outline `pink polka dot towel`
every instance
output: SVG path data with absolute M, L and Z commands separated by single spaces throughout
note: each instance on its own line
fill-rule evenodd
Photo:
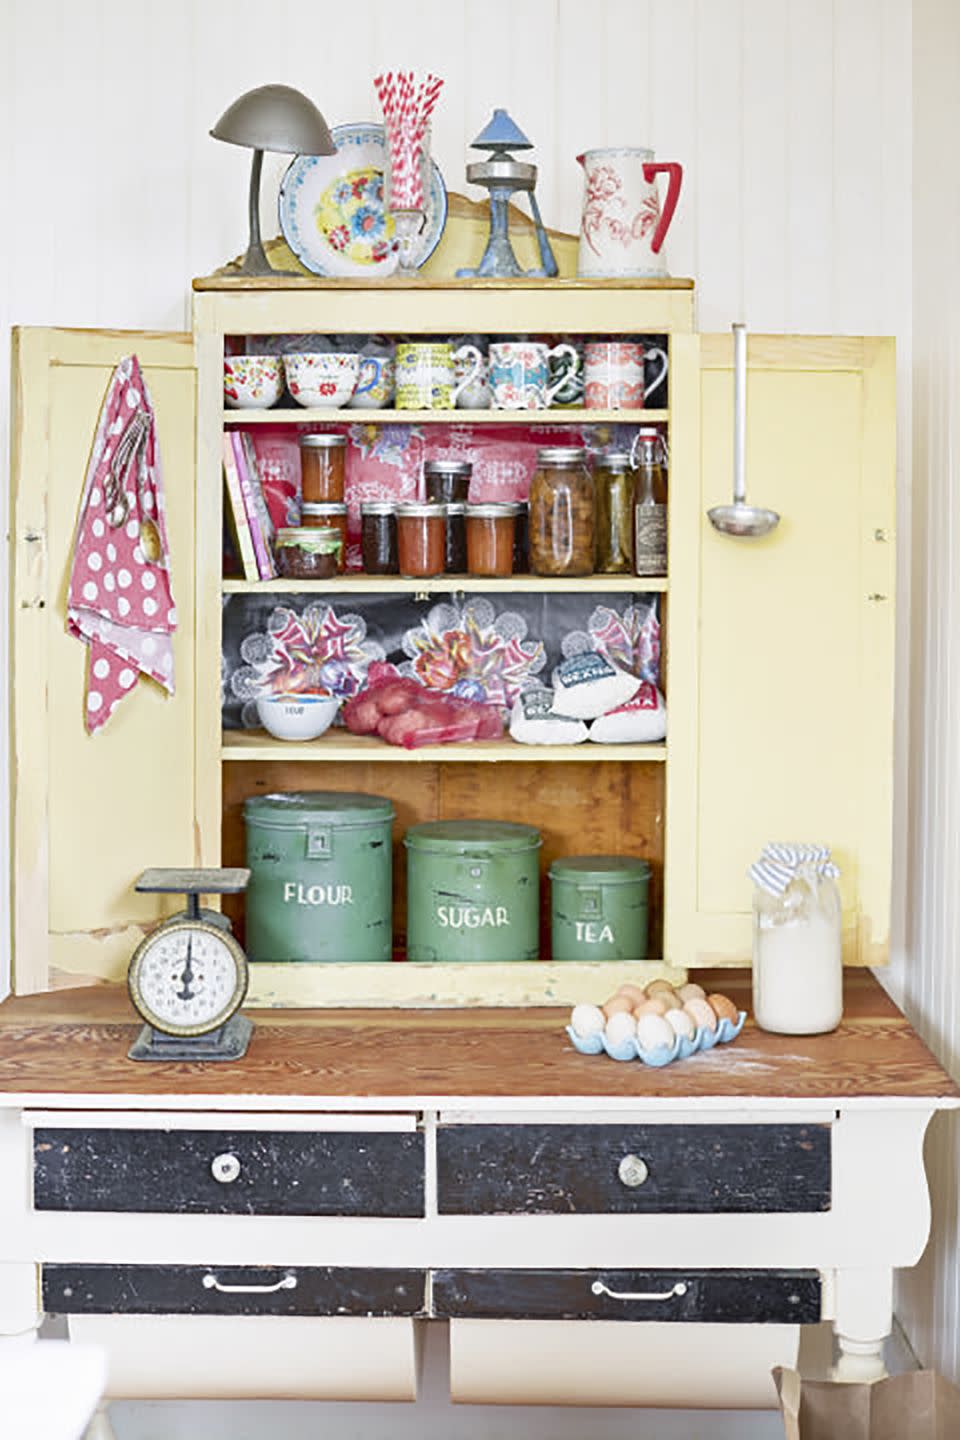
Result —
M 125 357 L 115 369 L 101 412 L 86 477 L 77 527 L 68 595 L 67 631 L 89 645 L 85 716 L 86 730 L 92 734 L 102 727 L 142 673 L 174 693 L 173 635 L 177 620 L 167 560 L 169 555 L 162 477 L 154 414 L 136 355 Z

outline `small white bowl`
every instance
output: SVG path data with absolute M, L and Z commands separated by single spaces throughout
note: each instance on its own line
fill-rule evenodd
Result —
M 344 408 L 352 395 L 357 383 L 361 358 L 358 354 L 342 352 L 308 353 L 286 354 L 283 359 L 288 389 L 297 403 L 308 408 Z
M 326 696 L 287 694 L 257 697 L 257 706 L 259 717 L 265 729 L 277 739 L 295 741 L 311 740 L 323 734 L 330 727 L 341 703 L 339 699 Z
M 272 407 L 280 398 L 284 385 L 283 369 L 280 357 L 271 355 L 242 355 L 224 358 L 224 404 L 230 408 L 248 408 L 259 409 Z

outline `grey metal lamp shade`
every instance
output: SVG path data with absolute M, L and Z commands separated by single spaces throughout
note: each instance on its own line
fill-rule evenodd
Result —
M 246 92 L 227 108 L 210 132 L 213 138 L 253 149 L 249 197 L 249 243 L 241 268 L 242 273 L 250 275 L 269 275 L 277 272 L 270 265 L 262 246 L 259 225 L 259 197 L 263 150 L 310 155 L 332 155 L 337 151 L 324 117 L 307 97 L 295 89 L 282 85 L 266 85 Z

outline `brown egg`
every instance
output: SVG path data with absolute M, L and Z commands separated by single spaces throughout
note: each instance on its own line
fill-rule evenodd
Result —
M 732 1001 L 723 994 L 715 993 L 706 997 L 708 1003 L 716 1013 L 718 1019 L 728 1019 L 735 1025 L 739 1017 L 739 1011 Z
M 618 997 L 622 996 L 630 1000 L 632 1005 L 636 1006 L 643 1003 L 647 997 L 643 988 L 629 983 L 622 984 L 616 992 Z
M 717 1017 L 715 1012 L 705 999 L 698 997 L 693 997 L 684 1004 L 683 1008 L 690 1016 L 696 1026 L 705 1028 L 714 1031 L 717 1026 Z
M 648 995 L 652 998 L 657 994 L 664 991 L 674 993 L 674 987 L 664 979 L 660 978 L 650 983 L 646 988 Z
M 695 998 L 706 999 L 706 992 L 700 985 L 693 983 L 689 983 L 680 987 L 677 993 L 683 1005 L 689 1000 Z
M 647 1000 L 637 1007 L 633 1012 L 635 1018 L 638 1019 L 647 1014 L 665 1015 L 669 1007 L 660 996 L 656 996 Z
M 614 1014 L 621 1013 L 632 1013 L 633 1006 L 630 1000 L 623 996 L 618 995 L 609 1000 L 601 1007 L 606 1018 L 608 1021 Z

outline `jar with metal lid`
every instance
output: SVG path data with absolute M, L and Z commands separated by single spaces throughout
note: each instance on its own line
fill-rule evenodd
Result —
M 412 961 L 508 961 L 535 960 L 539 953 L 539 866 L 540 832 L 532 826 L 510 822 L 482 821 L 439 821 L 410 826 L 403 841 L 407 852 L 407 958 Z
M 361 545 L 363 569 L 367 574 L 397 575 L 399 567 L 398 560 L 396 503 L 390 501 L 366 502 L 361 505 Z
M 634 443 L 632 453 L 636 470 L 634 482 L 634 513 L 633 536 L 634 573 L 643 576 L 666 576 L 668 569 L 668 527 L 666 446 L 663 436 L 654 426 L 640 427 Z
M 613 451 L 595 457 L 593 469 L 595 492 L 596 567 L 597 573 L 616 574 L 630 574 L 633 570 L 633 513 L 634 479 L 629 452 Z
M 440 503 L 466 503 L 472 474 L 472 462 L 455 459 L 435 459 L 424 462 L 424 472 L 426 499 Z
M 514 538 L 516 516 L 519 508 L 516 504 L 492 502 L 466 506 L 467 571 L 470 575 L 499 577 L 510 576 L 513 570 Z
M 446 530 L 446 506 L 437 503 L 413 502 L 397 506 L 397 527 L 399 574 L 414 578 L 443 575 L 445 566 Z
M 317 503 L 342 502 L 344 498 L 346 437 L 340 434 L 309 434 L 300 436 L 300 447 L 302 498 L 304 502 Z
M 548 869 L 552 887 L 551 923 L 553 960 L 565 961 L 646 959 L 648 946 L 648 892 L 651 868 L 646 860 L 623 855 L 591 855 L 557 858 Z
M 322 528 L 334 527 L 339 531 L 342 540 L 340 570 L 344 569 L 346 557 L 347 539 L 347 506 L 343 503 L 307 503 L 301 506 L 301 525 L 305 528 L 324 527 Z
M 338 573 L 342 567 L 342 535 L 337 527 L 282 527 L 276 533 L 274 543 L 278 572 L 281 577 L 306 580 L 329 579 Z
M 466 517 L 469 506 L 456 501 L 443 506 L 446 513 L 445 536 L 445 569 L 446 573 L 463 574 L 467 569 L 467 544 Z
M 560 575 L 582 576 L 593 573 L 595 544 L 594 485 L 585 463 L 586 451 L 580 447 L 550 447 L 538 450 L 537 469 L 531 486 L 529 524 L 530 568 L 534 574 L 549 576 Z

